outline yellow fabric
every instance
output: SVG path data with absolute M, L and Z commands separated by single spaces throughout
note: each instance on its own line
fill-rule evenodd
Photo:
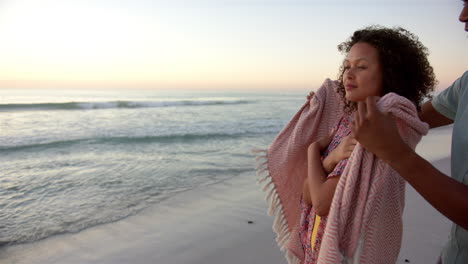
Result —
M 321 220 L 320 216 L 316 215 L 315 214 L 314 224 L 311 237 L 311 249 L 313 249 L 315 245 L 316 238 L 319 225 Z

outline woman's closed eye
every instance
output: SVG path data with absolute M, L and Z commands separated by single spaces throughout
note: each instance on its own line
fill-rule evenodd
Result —
M 352 68 L 356 68 L 361 70 L 366 69 L 367 69 L 367 66 L 360 66 L 354 67 L 348 66 L 344 66 L 343 68 L 344 70 L 348 70 Z

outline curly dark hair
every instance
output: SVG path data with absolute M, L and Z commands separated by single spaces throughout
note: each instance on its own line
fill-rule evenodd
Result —
M 430 92 L 434 90 L 434 87 L 437 83 L 433 70 L 427 58 L 428 54 L 428 49 L 417 39 L 419 38 L 407 30 L 400 27 L 392 28 L 388 28 L 376 25 L 374 25 L 356 31 L 348 40 L 338 45 L 338 50 L 346 55 L 353 45 L 359 42 L 367 43 L 376 48 L 381 66 L 383 79 L 382 96 L 388 93 L 393 92 L 408 99 L 414 103 L 419 111 L 424 98 L 431 98 Z M 345 88 L 343 84 L 344 65 L 342 65 L 339 72 L 337 92 L 340 94 L 345 104 L 344 109 L 345 113 L 352 113 L 356 108 L 356 103 L 346 100 L 345 95 Z

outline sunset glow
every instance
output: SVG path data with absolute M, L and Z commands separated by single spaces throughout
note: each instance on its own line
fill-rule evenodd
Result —
M 51 86 L 81 88 L 111 87 L 160 88 L 183 87 L 190 89 L 214 88 L 305 89 L 314 88 L 326 78 L 335 78 L 342 56 L 335 47 L 350 36 L 353 31 L 371 24 L 379 24 L 387 26 L 403 26 L 418 35 L 431 52 L 430 59 L 442 88 L 447 86 L 468 67 L 467 35 L 457 18 L 462 5 L 461 1 L 402 1 L 390 0 L 368 1 L 354 1 L 352 5 L 344 1 L 288 1 L 284 0 L 220 1 L 126 1 L 17 0 L 3 2 L 0 7 L 0 88 L 34 88 Z

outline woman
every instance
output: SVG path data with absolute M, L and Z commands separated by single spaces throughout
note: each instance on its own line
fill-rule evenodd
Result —
M 356 111 L 356 103 L 363 101 L 369 96 L 383 96 L 391 92 L 395 93 L 408 99 L 419 109 L 424 98 L 428 97 L 436 83 L 434 74 L 427 58 L 427 50 L 411 32 L 401 28 L 390 29 L 378 26 L 371 26 L 355 32 L 348 41 L 344 42 L 338 46 L 339 50 L 346 54 L 340 73 L 337 91 L 341 96 L 344 103 L 344 114 L 336 125 L 334 131 L 328 138 L 313 142 L 307 149 L 307 176 L 303 184 L 301 204 L 302 212 L 300 220 L 300 229 L 299 233 L 305 257 L 304 263 L 316 263 L 327 222 L 327 217 L 338 181 L 356 144 L 356 140 L 351 135 L 350 125 L 352 118 L 352 113 Z

